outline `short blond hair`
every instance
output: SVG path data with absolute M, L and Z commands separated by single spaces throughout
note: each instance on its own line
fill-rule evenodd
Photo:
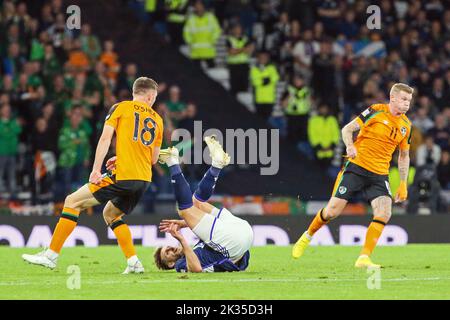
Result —
M 414 90 L 413 88 L 406 84 L 402 83 L 396 83 L 391 87 L 390 94 L 391 95 L 395 93 L 402 92 L 402 91 L 407 93 L 409 94 L 413 94 Z
M 146 77 L 139 77 L 134 81 L 133 86 L 133 94 L 144 94 L 149 90 L 153 90 L 157 91 L 158 87 L 158 86 L 157 82 L 150 78 Z

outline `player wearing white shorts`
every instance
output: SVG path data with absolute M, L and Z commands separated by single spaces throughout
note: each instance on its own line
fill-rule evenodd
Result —
M 248 266 L 250 255 L 249 250 L 253 242 L 253 231 L 248 222 L 235 216 L 225 208 L 219 209 L 206 202 L 212 194 L 221 169 L 230 163 L 230 159 L 214 136 L 204 138 L 212 158 L 212 167 L 207 171 L 194 194 L 191 193 L 190 188 L 183 175 L 179 163 L 178 150 L 174 147 L 160 151 L 160 162 L 166 163 L 169 167 L 176 197 L 178 204 L 178 213 L 184 220 L 163 220 L 160 224 L 160 230 L 171 234 L 181 243 L 180 247 L 165 246 L 157 249 L 154 256 L 157 267 L 164 270 L 174 269 L 178 272 L 211 272 L 244 271 Z M 200 240 L 192 249 L 179 230 L 188 226 Z

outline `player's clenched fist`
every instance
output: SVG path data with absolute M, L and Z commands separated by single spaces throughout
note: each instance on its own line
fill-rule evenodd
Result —
M 89 178 L 89 182 L 95 184 L 99 184 L 102 179 L 102 175 L 100 171 L 92 171 Z
M 352 159 L 356 157 L 357 153 L 356 147 L 353 145 L 346 148 L 346 150 L 347 156 Z
M 395 196 L 395 201 L 396 203 L 405 201 L 407 198 L 408 193 L 407 189 L 407 185 L 406 181 L 401 181 L 397 192 Z

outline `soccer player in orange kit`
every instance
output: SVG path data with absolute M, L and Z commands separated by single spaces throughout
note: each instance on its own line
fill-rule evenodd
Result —
M 97 146 L 94 164 L 88 183 L 73 193 L 66 197 L 63 209 L 58 223 L 55 228 L 49 248 L 35 255 L 25 254 L 21 256 L 25 261 L 50 268 L 55 268 L 59 254 L 66 240 L 76 227 L 81 210 L 106 202 L 103 214 L 106 224 L 112 229 L 127 260 L 127 267 L 123 273 L 144 273 L 144 268 L 137 256 L 129 227 L 122 219 L 123 215 L 131 213 L 141 197 L 150 184 L 152 176 L 152 165 L 158 161 L 163 132 L 163 120 L 152 108 L 157 96 L 158 85 L 154 80 L 146 77 L 140 77 L 133 83 L 133 101 L 123 101 L 112 106 L 105 120 L 105 125 Z M 100 170 L 111 143 L 114 133 L 116 134 L 116 156 L 107 161 L 107 167 L 115 169 L 102 175 Z
M 354 193 L 362 191 L 372 207 L 374 217 L 367 231 L 364 245 L 354 267 L 381 267 L 371 261 L 370 256 L 386 224 L 391 217 L 392 199 L 388 178 L 389 168 L 393 153 L 399 147 L 398 165 L 401 182 L 394 202 L 401 202 L 407 199 L 407 180 L 410 162 L 409 153 L 411 133 L 411 123 L 405 114 L 409 109 L 413 94 L 413 88 L 401 83 L 397 83 L 390 89 L 390 100 L 388 104 L 374 104 L 367 109 L 342 129 L 342 136 L 345 144 L 348 159 L 337 177 L 331 198 L 326 207 L 319 211 L 307 230 L 299 239 L 292 248 L 292 257 L 297 258 L 301 257 L 309 244 L 314 234 L 324 225 L 341 214 L 347 203 Z M 353 132 L 360 130 L 355 142 L 353 140 Z

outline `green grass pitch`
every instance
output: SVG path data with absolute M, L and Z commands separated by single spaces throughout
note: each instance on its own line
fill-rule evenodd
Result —
M 450 299 L 450 265 L 448 259 L 448 245 L 410 245 L 401 247 L 377 247 L 372 260 L 385 265 L 380 274 L 380 289 L 369 289 L 367 283 L 377 284 L 367 278 L 377 276 L 354 268 L 353 264 L 361 248 L 340 246 L 322 247 L 310 247 L 301 259 L 293 260 L 290 256 L 290 247 L 269 246 L 252 248 L 249 269 L 245 272 L 233 273 L 180 274 L 173 271 L 157 271 L 152 260 L 153 248 L 137 247 L 138 253 L 146 268 L 146 273 L 141 275 L 120 275 L 125 267 L 125 260 L 119 248 L 115 246 L 104 246 L 96 248 L 75 247 L 63 249 L 57 268 L 53 270 L 27 264 L 21 258 L 21 253 L 35 253 L 36 249 L 15 249 L 7 247 L 0 247 L 0 299 L 173 299 L 177 300 L 194 299 L 372 299 Z M 67 289 L 67 281 L 70 276 L 67 272 L 69 265 L 78 265 L 80 270 L 81 288 L 77 290 Z

